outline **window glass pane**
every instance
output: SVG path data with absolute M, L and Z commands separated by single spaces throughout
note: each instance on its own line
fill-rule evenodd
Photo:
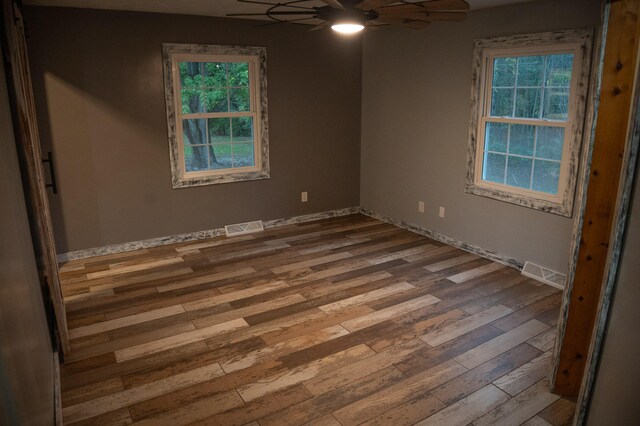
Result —
M 540 126 L 538 129 L 536 145 L 536 151 L 535 156 L 538 158 L 542 158 L 556 160 L 561 160 L 564 140 L 564 128 Z
M 493 77 L 493 87 L 511 87 L 515 86 L 516 64 L 516 58 L 510 57 L 506 58 L 494 58 Z
M 509 185 L 529 189 L 531 186 L 531 181 L 532 159 L 510 156 L 508 160 L 507 167 L 506 184 Z
M 253 142 L 253 117 L 236 117 L 231 119 L 232 123 L 232 134 L 234 143 L 247 142 Z
M 181 94 L 182 114 L 200 113 L 204 111 L 203 93 L 201 89 L 181 89 Z
M 251 143 L 243 143 L 239 144 L 233 144 L 233 155 L 234 161 L 233 163 L 234 167 L 247 167 L 255 165 L 254 154 L 254 145 Z
M 199 145 L 207 143 L 206 138 L 206 126 L 205 119 L 182 119 L 183 137 L 184 145 Z
M 529 156 L 533 156 L 535 135 L 535 126 L 529 125 L 521 125 L 515 124 L 510 126 L 509 153 L 513 154 Z
M 569 88 L 546 88 L 544 92 L 543 118 L 557 120 L 567 120 L 568 114 Z
M 201 87 L 203 83 L 202 76 L 202 72 L 201 63 L 197 62 L 179 62 L 178 64 L 180 73 L 180 77 L 181 87 L 185 88 L 192 87 Z
M 562 54 L 560 55 L 551 55 L 547 56 L 545 76 L 545 86 L 562 87 L 569 87 L 570 85 L 574 54 Z
M 485 153 L 484 157 L 483 172 L 483 180 L 500 183 L 504 183 L 505 177 L 505 171 L 506 157 L 505 155 L 490 153 Z
M 211 159 L 211 169 L 223 169 L 232 167 L 232 144 L 217 144 L 215 145 L 210 145 L 209 147 Z
M 223 87 L 227 86 L 227 64 L 225 63 L 213 62 L 203 63 L 204 67 L 204 77 L 205 85 L 209 87 Z
M 535 160 L 532 189 L 534 190 L 556 195 L 558 191 L 558 185 L 560 173 L 560 162 L 556 162 L 540 160 Z
M 521 89 L 516 89 L 515 117 L 524 118 L 540 118 L 540 105 L 541 89 L 535 88 Z
M 508 128 L 508 124 L 504 123 L 493 123 L 489 122 L 486 126 L 485 146 L 485 150 L 489 151 L 500 152 L 507 152 Z
M 518 57 L 517 62 L 517 87 L 529 87 L 533 86 L 538 87 L 542 85 L 543 74 L 544 56 L 530 56 L 526 57 Z
M 513 117 L 513 96 L 514 92 L 513 89 L 493 89 L 492 93 L 491 108 L 491 116 L 504 117 Z
M 231 118 L 208 118 L 209 134 L 209 143 L 215 144 L 216 143 L 231 143 L 231 137 L 230 124 Z
M 234 86 L 249 87 L 249 70 L 247 62 L 236 62 L 228 64 L 229 77 L 229 86 Z
M 204 91 L 206 110 L 206 112 L 228 112 L 228 93 L 227 89 L 207 89 Z
M 249 88 L 231 88 L 230 91 L 230 111 L 245 112 L 250 110 L 250 105 Z
M 185 145 L 184 149 L 185 159 L 185 166 L 186 172 L 195 172 L 209 169 L 208 168 L 207 146 L 189 146 Z

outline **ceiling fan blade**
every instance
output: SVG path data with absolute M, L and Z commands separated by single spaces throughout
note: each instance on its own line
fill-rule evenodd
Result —
M 458 22 L 464 20 L 467 15 L 463 12 L 438 12 L 416 11 L 411 11 L 391 10 L 387 11 L 384 9 L 380 9 L 376 11 L 379 17 L 388 18 L 402 18 L 410 20 L 429 21 L 449 21 Z
M 371 10 L 398 2 L 398 0 L 363 0 L 356 4 L 355 5 L 356 8 L 367 11 L 367 10 Z
M 380 22 L 386 24 L 405 27 L 405 28 L 418 29 L 424 28 L 430 24 L 430 22 L 426 21 L 415 20 L 407 19 L 399 17 L 378 17 L 375 22 Z
M 425 1 L 413 3 L 413 5 L 420 6 L 423 10 L 430 11 L 465 11 L 469 10 L 470 6 L 466 1 L 462 0 L 433 0 L 429 1 Z
M 285 16 L 290 15 L 314 15 L 317 13 L 314 11 L 273 11 L 266 13 L 237 13 L 227 14 L 226 16 L 230 17 L 253 16 L 258 16 L 279 15 Z
M 337 9 L 344 9 L 343 5 L 341 4 L 339 0 L 321 0 L 321 1 L 329 6 L 330 6 Z
M 331 24 L 331 23 L 327 21 L 320 24 L 314 26 L 308 31 L 316 31 L 321 30 L 330 26 Z

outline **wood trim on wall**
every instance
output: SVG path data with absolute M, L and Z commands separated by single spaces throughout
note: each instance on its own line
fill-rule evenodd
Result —
M 612 236 L 621 176 L 625 169 L 628 148 L 627 139 L 636 70 L 640 25 L 639 21 L 640 3 L 636 0 L 619 0 L 610 2 L 604 56 L 602 67 L 602 80 L 583 218 L 578 236 L 577 255 L 572 285 L 567 287 L 565 297 L 566 309 L 566 320 L 559 325 L 556 365 L 553 374 L 553 391 L 566 396 L 577 396 L 584 376 L 587 358 L 594 336 L 593 332 L 598 310 L 602 302 L 603 284 L 610 266 Z
M 50 299 L 52 303 L 59 337 L 64 355 L 70 351 L 65 308 L 60 283 L 52 225 L 43 167 L 41 149 L 26 45 L 24 24 L 20 4 L 12 0 L 2 0 L 2 11 L 4 19 L 4 37 L 7 47 L 5 54 L 9 91 L 16 138 L 25 188 L 25 196 L 40 278 L 45 282 L 48 293 L 45 297 Z

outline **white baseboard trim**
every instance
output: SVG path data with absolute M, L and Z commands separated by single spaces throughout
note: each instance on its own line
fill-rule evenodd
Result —
M 401 220 L 395 219 L 364 208 L 360 208 L 360 213 L 415 233 L 426 236 L 435 240 L 487 259 L 491 260 L 518 270 L 522 270 L 523 263 L 517 260 L 482 248 L 471 244 L 466 243 L 431 230 L 410 224 Z
M 57 259 L 59 263 L 92 257 L 113 254 L 183 242 L 193 241 L 225 235 L 225 229 L 223 227 L 214 229 L 176 235 L 110 245 L 106 246 L 68 252 L 58 254 Z M 335 210 L 279 219 L 262 221 L 264 228 L 270 228 L 287 225 L 355 214 L 360 212 L 360 207 L 350 207 Z

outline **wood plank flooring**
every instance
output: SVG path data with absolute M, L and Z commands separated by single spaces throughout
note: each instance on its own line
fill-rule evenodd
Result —
M 238 425 L 470 425 L 569 424 L 576 404 L 548 392 L 548 377 L 561 292 L 527 278 L 512 269 L 361 215 L 355 215 L 276 228 L 233 238 L 222 237 L 68 262 L 60 267 L 68 313 L 72 351 L 61 368 L 64 424 L 84 425 L 165 424 Z

